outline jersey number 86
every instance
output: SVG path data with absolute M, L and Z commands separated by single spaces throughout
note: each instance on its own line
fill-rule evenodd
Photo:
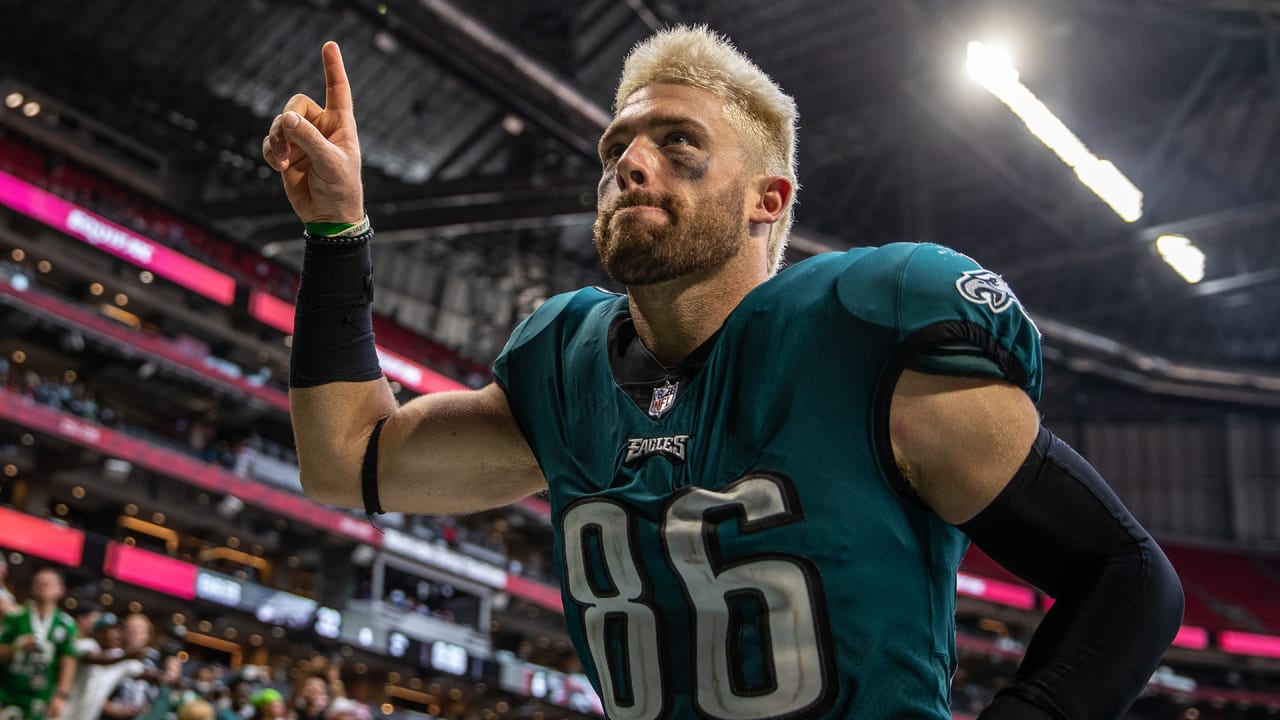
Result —
M 802 556 L 771 553 L 727 561 L 721 556 L 718 526 L 737 517 L 741 535 L 795 522 L 802 517 L 788 480 L 776 474 L 754 473 L 716 491 L 689 487 L 666 503 L 660 530 L 663 555 L 678 581 L 690 613 L 693 702 L 703 717 L 777 719 L 811 713 L 830 699 L 834 679 L 821 580 L 816 568 Z M 614 720 L 653 720 L 667 714 L 660 625 L 634 536 L 634 520 L 623 505 L 610 498 L 588 498 L 572 504 L 562 516 L 568 592 L 582 610 L 584 631 L 600 684 L 607 716 Z

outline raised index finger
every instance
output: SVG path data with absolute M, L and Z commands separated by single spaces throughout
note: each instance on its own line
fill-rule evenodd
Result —
M 340 51 L 336 41 L 327 41 L 322 48 L 322 57 L 326 81 L 326 97 L 325 110 L 351 111 L 353 106 L 352 94 Z

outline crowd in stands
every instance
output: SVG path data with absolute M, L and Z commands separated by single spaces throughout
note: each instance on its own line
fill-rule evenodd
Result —
M 98 401 L 101 393 L 69 375 L 45 376 L 31 370 L 17 371 L 7 359 L 0 358 L 0 386 L 43 405 L 75 415 L 89 421 L 177 450 L 206 462 L 230 469 L 236 465 L 235 444 L 217 433 L 211 424 L 201 419 L 182 417 L 176 418 L 168 429 L 131 423 L 127 414 L 109 404 Z
M 18 604 L 6 590 L 0 596 L 0 608 L 4 613 L 0 634 L 0 716 L 34 720 L 56 717 L 63 720 L 369 720 L 369 707 L 346 697 L 339 663 L 319 655 L 288 670 L 249 665 L 233 668 L 218 662 L 193 661 L 179 631 L 162 637 L 149 617 L 135 612 L 122 618 L 102 610 L 90 600 L 67 601 L 62 575 L 49 567 L 36 571 L 27 603 Z M 0 587 L 8 570 L 0 557 Z
M 185 454 L 243 476 L 250 474 L 253 458 L 268 458 L 290 468 L 297 468 L 297 454 L 290 448 L 267 439 L 256 433 L 223 433 L 205 418 L 177 416 L 166 426 L 140 425 L 125 407 L 118 408 L 100 401 L 100 393 L 80 379 L 62 375 L 45 376 L 30 370 L 20 370 L 6 358 L 0 358 L 0 386 L 40 403 Z M 515 558 L 502 535 L 485 526 L 473 527 L 450 516 L 407 516 L 402 519 L 403 529 L 413 535 L 503 567 L 511 572 L 553 584 L 550 559 L 546 547 L 534 552 L 526 548 Z

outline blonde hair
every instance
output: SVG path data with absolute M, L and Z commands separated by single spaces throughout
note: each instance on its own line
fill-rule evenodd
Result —
M 193 699 L 181 705 L 177 713 L 178 720 L 213 720 L 216 716 L 216 711 L 213 705 L 207 701 L 202 699 Z
M 652 83 L 664 83 L 691 86 L 712 92 L 726 101 L 731 119 L 758 153 L 765 173 L 786 177 L 792 184 L 792 193 L 782 214 L 771 226 L 767 248 L 770 274 L 777 272 L 790 231 L 795 195 L 799 188 L 796 173 L 796 128 L 797 112 L 794 100 L 727 38 L 704 25 L 690 26 L 681 25 L 660 32 L 637 44 L 626 57 L 614 102 L 615 112 L 631 94 Z
M 124 618 L 121 624 L 122 629 L 131 622 L 140 622 L 146 627 L 147 633 L 147 642 L 149 643 L 154 639 L 155 633 L 155 626 L 152 620 L 146 615 L 142 613 L 132 613 Z

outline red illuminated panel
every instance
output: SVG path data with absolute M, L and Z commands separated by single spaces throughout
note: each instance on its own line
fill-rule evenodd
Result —
M 123 227 L 8 174 L 0 172 L 0 203 L 93 246 L 143 268 L 224 305 L 232 305 L 235 293 L 235 281 L 231 276 L 140 236 Z
M 519 501 L 515 504 L 524 508 L 539 517 L 546 518 L 550 518 L 550 505 L 548 501 L 537 497 L 530 496 Z
M 294 306 L 288 302 L 266 293 L 255 290 L 250 292 L 249 305 L 249 312 L 251 316 L 264 324 L 287 334 L 293 334 Z
M 377 353 L 382 370 L 386 376 L 399 382 L 404 386 L 421 394 L 455 390 L 464 390 L 468 388 L 459 383 L 384 348 L 378 345 Z
M 104 567 L 105 575 L 136 585 L 185 599 L 195 599 L 197 566 L 158 554 L 113 542 L 108 545 Z
M 1183 625 L 1173 640 L 1172 644 L 1177 647 L 1193 649 L 1206 649 L 1208 646 L 1208 632 L 1205 628 Z
M 536 604 L 556 612 L 563 612 L 562 596 L 559 589 L 550 585 L 512 574 L 508 574 L 505 590 L 511 595 Z
M 72 567 L 78 567 L 81 562 L 84 544 L 84 532 L 6 508 L 0 508 L 0 546 Z
M 1219 632 L 1219 647 L 1226 652 L 1263 657 L 1280 658 L 1280 637 L 1231 631 Z

